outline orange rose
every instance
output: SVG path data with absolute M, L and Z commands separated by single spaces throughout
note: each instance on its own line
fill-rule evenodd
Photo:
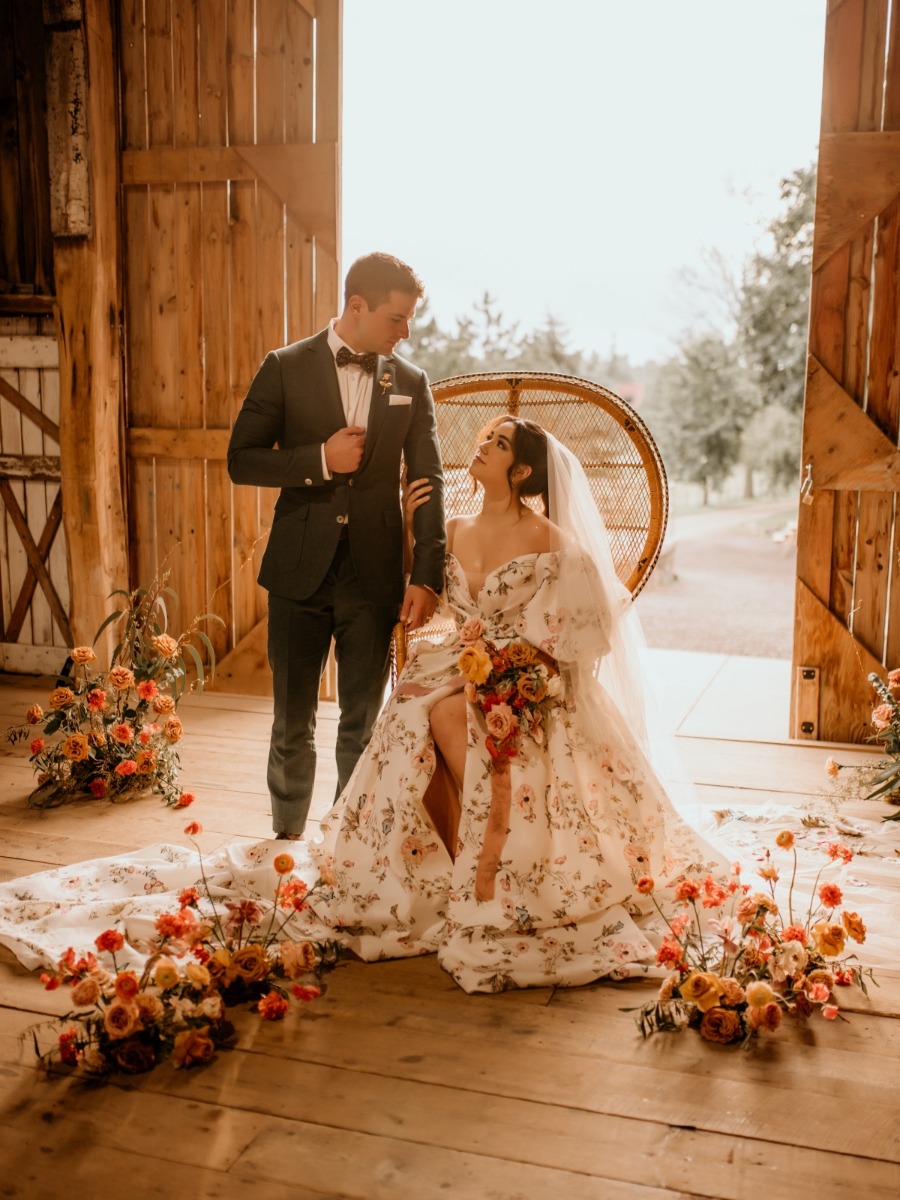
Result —
M 532 647 L 525 643 L 517 642 L 512 642 L 505 649 L 511 665 L 518 667 L 522 667 L 530 665 L 538 661 L 538 655 L 536 650 Z
M 210 1026 L 204 1026 L 196 1029 L 188 1029 L 176 1035 L 172 1051 L 172 1061 L 175 1067 L 189 1066 L 194 1063 L 208 1061 L 214 1053 L 214 1044 L 208 1035 Z
M 699 1028 L 699 1032 L 704 1039 L 715 1043 L 726 1044 L 733 1042 L 742 1036 L 743 1030 L 740 1019 L 734 1010 L 718 1007 L 713 1007 L 706 1011 Z
M 165 695 L 158 695 L 153 700 L 152 706 L 155 712 L 160 715 L 166 715 L 175 711 L 175 701 L 171 696 Z
M 547 693 L 547 686 L 545 681 L 538 676 L 523 676 L 517 682 L 517 689 L 520 695 L 526 700 L 533 703 L 540 703 L 545 697 Z
M 67 687 L 61 687 L 54 690 L 49 697 L 48 703 L 50 708 L 56 710 L 66 707 L 74 701 L 75 697 L 71 689 Z
M 295 979 L 300 975 L 312 971 L 316 964 L 316 956 L 314 948 L 310 942 L 283 942 L 279 949 L 279 955 L 283 970 L 288 978 Z
M 866 935 L 866 927 L 857 913 L 844 911 L 842 914 L 842 926 L 847 935 L 858 943 L 864 943 Z
M 156 1022 L 163 1016 L 164 1006 L 159 997 L 152 993 L 139 991 L 135 997 L 135 1006 L 142 1020 L 146 1022 Z
M 104 1028 L 111 1039 L 119 1039 L 127 1037 L 139 1027 L 139 1019 L 137 1010 L 133 1005 L 115 1001 L 106 1008 L 103 1021 Z
M 42 708 L 38 705 L 33 705 L 27 710 L 25 718 L 26 723 L 34 725 L 40 723 L 44 715 Z
M 74 664 L 79 665 L 84 665 L 96 660 L 96 656 L 92 648 L 87 646 L 74 647 L 70 652 L 70 656 Z
M 89 977 L 85 977 L 73 985 L 71 992 L 72 1003 L 77 1007 L 84 1007 L 94 1005 L 99 998 L 101 989 L 96 979 Z
M 147 775 L 152 773 L 156 766 L 156 761 L 155 754 L 149 750 L 140 750 L 136 757 L 136 772 L 140 775 Z
M 76 762 L 81 762 L 86 760 L 89 756 L 89 747 L 88 738 L 82 734 L 72 734 L 61 743 L 60 748 L 65 757 L 71 761 Z
M 124 1002 L 132 1001 L 139 991 L 139 981 L 136 975 L 132 970 L 119 972 L 116 977 L 114 986 L 117 997 Z

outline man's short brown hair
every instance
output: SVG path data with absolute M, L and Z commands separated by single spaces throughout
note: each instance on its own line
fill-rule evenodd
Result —
M 394 256 L 378 252 L 359 257 L 350 267 L 346 276 L 344 294 L 345 306 L 353 295 L 362 296 L 371 311 L 387 300 L 391 291 L 397 291 L 422 299 L 425 290 L 423 283 L 410 266 Z

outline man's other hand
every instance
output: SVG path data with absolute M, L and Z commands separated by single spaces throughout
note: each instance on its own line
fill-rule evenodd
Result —
M 366 431 L 364 427 L 344 427 L 332 435 L 324 444 L 325 461 L 329 472 L 347 474 L 355 472 L 359 467 L 365 447 L 365 435 Z
M 429 621 L 434 612 L 438 602 L 437 596 L 429 589 L 419 585 L 409 584 L 406 590 L 400 612 L 400 620 L 411 631 L 419 628 Z

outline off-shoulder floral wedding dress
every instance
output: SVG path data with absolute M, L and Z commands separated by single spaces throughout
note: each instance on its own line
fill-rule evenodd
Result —
M 679 877 L 727 871 L 717 853 L 679 817 L 639 746 L 602 687 L 580 701 L 567 685 L 571 667 L 603 654 L 605 634 L 590 603 L 579 604 L 580 552 L 573 548 L 519 556 L 490 573 L 474 597 L 458 560 L 448 555 L 444 609 L 456 628 L 441 641 L 422 642 L 376 724 L 373 737 L 340 801 L 323 822 L 319 838 L 289 845 L 304 878 L 326 882 L 292 936 L 336 937 L 366 961 L 436 952 L 440 963 L 466 991 L 497 991 L 508 987 L 582 984 L 601 977 L 657 974 L 655 906 L 635 885 L 649 874 L 664 908 Z M 544 721 L 519 739 L 517 755 L 499 764 L 489 752 L 484 711 L 468 702 L 468 745 L 457 847 L 452 859 L 422 803 L 436 763 L 428 716 L 435 701 L 466 686 L 458 662 L 465 641 L 479 635 L 498 648 L 514 642 L 535 647 L 559 673 L 553 704 L 544 705 Z M 0 888 L 0 942 L 50 959 L 47 939 L 62 934 L 71 945 L 80 921 L 87 939 L 116 919 L 146 935 L 166 896 L 197 879 L 196 859 L 187 851 L 157 848 L 156 855 L 135 854 L 128 873 L 121 858 L 21 879 Z M 219 894 L 270 894 L 272 856 L 287 844 L 275 841 L 227 848 L 208 867 L 207 876 Z M 78 918 L 78 903 L 87 903 L 88 918 Z

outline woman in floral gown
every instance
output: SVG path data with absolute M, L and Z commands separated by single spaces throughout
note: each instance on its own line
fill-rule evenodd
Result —
M 297 873 L 316 887 L 290 936 L 337 940 L 366 960 L 437 952 L 438 961 L 466 991 L 496 991 L 511 987 L 582 984 L 601 977 L 664 973 L 655 962 L 661 935 L 657 910 L 640 882 L 649 875 L 664 909 L 680 877 L 728 872 L 720 857 L 678 816 L 647 758 L 637 654 L 628 637 L 633 617 L 629 594 L 616 577 L 606 536 L 578 461 L 553 438 L 529 422 L 503 417 L 483 434 L 470 468 L 484 500 L 479 514 L 450 522 L 443 613 L 454 631 L 421 644 L 405 668 L 344 793 L 322 824 L 318 839 L 294 844 Z M 183 848 L 163 845 L 122 857 L 66 867 L 0 885 L 0 939 L 29 967 L 53 963 L 68 945 L 90 947 L 97 931 L 115 923 L 137 959 L 159 913 L 170 909 L 179 889 L 200 882 L 196 855 Z M 272 896 L 273 860 L 285 842 L 231 844 L 206 864 L 205 881 L 217 898 Z M 541 496 L 553 522 L 524 503 L 528 496 Z M 410 505 L 428 501 L 423 489 L 412 487 Z
M 585 547 L 528 506 L 523 498 L 554 491 L 554 461 L 586 488 L 582 469 L 558 443 L 548 436 L 529 422 L 504 417 L 483 434 L 470 469 L 484 496 L 480 513 L 450 521 L 443 616 L 452 618 L 456 630 L 435 643 L 424 642 L 407 665 L 345 792 L 322 826 L 321 838 L 309 848 L 331 891 L 314 914 L 365 960 L 437 951 L 439 963 L 468 991 L 493 991 L 515 986 L 576 985 L 604 976 L 655 972 L 654 904 L 638 887 L 642 876 L 653 876 L 658 894 L 687 873 L 722 872 L 722 859 L 679 818 L 639 743 L 639 731 L 598 680 L 594 667 L 614 651 L 631 600 L 608 563 L 598 563 Z M 524 697 L 509 683 L 519 675 Z M 426 499 L 413 489 L 412 504 Z

